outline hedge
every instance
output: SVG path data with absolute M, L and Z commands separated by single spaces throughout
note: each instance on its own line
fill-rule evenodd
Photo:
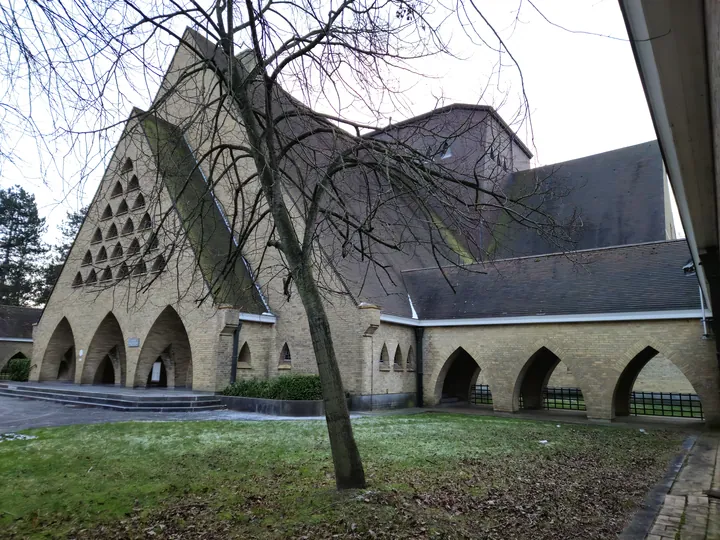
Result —
M 322 400 L 322 393 L 320 379 L 318 375 L 292 375 L 290 376 L 282 376 L 268 380 L 262 380 L 254 379 L 238 381 L 230 385 L 220 393 L 224 395 L 284 400 Z
M 2 370 L 2 376 L 0 379 L 23 382 L 21 381 L 28 381 L 31 368 L 31 363 L 30 359 L 24 358 L 11 358 Z

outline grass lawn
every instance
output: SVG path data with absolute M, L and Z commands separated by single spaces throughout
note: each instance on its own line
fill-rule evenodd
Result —
M 650 430 L 646 435 L 634 429 L 572 425 L 447 414 L 425 414 L 355 419 L 355 433 L 364 459 L 369 485 L 366 491 L 336 494 L 324 422 L 314 421 L 278 422 L 185 422 L 108 424 L 29 430 L 37 439 L 0 442 L 0 537 L 148 538 L 392 538 L 587 539 L 614 538 L 643 499 L 647 490 L 661 478 L 672 455 L 678 451 L 685 434 Z

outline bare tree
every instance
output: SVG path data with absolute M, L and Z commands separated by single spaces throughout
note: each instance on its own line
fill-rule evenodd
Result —
M 191 247 L 200 266 L 203 248 L 224 256 L 200 269 L 212 292 L 229 287 L 252 287 L 240 279 L 238 269 L 250 261 L 255 281 L 281 280 L 285 296 L 297 293 L 305 309 L 323 390 L 328 430 L 338 488 L 364 487 L 366 478 L 354 439 L 326 307 L 335 294 L 365 299 L 379 287 L 388 298 L 403 298 L 398 271 L 403 264 L 461 265 L 491 259 L 496 250 L 499 231 L 515 227 L 533 231 L 562 249 L 572 240 L 573 218 L 562 222 L 542 210 L 546 199 L 563 195 L 563 187 L 545 178 L 507 188 L 518 141 L 489 108 L 460 122 L 442 117 L 382 129 L 368 121 L 355 121 L 347 111 L 362 109 L 377 117 L 373 96 L 388 95 L 393 103 L 403 101 L 391 81 L 397 70 L 415 71 L 413 62 L 430 55 L 451 54 L 442 33 L 449 16 L 457 17 L 479 39 L 508 54 L 504 44 L 473 1 L 449 5 L 413 0 L 345 0 L 319 3 L 308 0 L 221 1 L 167 0 L 159 2 L 66 0 L 58 2 L 12 2 L 1 11 L 13 53 L 4 73 L 51 104 L 66 103 L 53 113 L 53 127 L 75 138 L 92 138 L 116 125 L 118 116 L 144 81 L 161 88 L 147 111 L 133 110 L 130 122 L 150 140 L 150 157 L 156 164 L 160 189 L 149 203 L 164 234 L 161 269 Z M 142 253 L 134 252 L 114 261 L 120 278 L 147 267 Z M 306 102 L 339 103 L 330 113 L 314 110 L 293 98 L 282 87 L 299 88 Z M 163 75 L 168 44 L 183 52 L 182 69 Z M 215 205 L 219 205 L 230 234 L 216 235 Z M 167 189 L 182 219 L 177 223 L 160 193 Z M 528 119 L 525 102 L 516 115 L 520 123 Z

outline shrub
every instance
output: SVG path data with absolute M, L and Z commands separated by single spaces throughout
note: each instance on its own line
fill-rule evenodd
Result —
M 262 380 L 254 379 L 238 381 L 224 389 L 221 394 L 229 396 L 236 396 L 288 400 L 317 400 L 322 399 L 322 393 L 320 379 L 318 375 L 293 375 L 289 376 L 283 376 L 269 380 Z
M 11 358 L 2 371 L 3 379 L 20 382 L 28 381 L 31 368 L 31 363 L 30 359 L 24 358 Z

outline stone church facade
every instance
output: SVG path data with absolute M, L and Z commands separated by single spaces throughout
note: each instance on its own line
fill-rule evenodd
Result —
M 393 269 L 397 278 L 391 291 L 372 283 L 360 292 L 352 290 L 351 278 L 341 270 L 327 278 L 347 294 L 329 294 L 326 306 L 344 385 L 355 408 L 398 407 L 420 402 L 434 406 L 446 395 L 466 399 L 479 376 L 491 386 L 495 410 L 511 411 L 538 406 L 540 393 L 561 360 L 584 393 L 589 418 L 607 420 L 628 413 L 629 392 L 641 368 L 659 353 L 685 375 L 702 400 L 708 424 L 720 422 L 719 376 L 713 341 L 704 338 L 702 309 L 695 278 L 684 268 L 689 258 L 684 242 L 674 241 L 661 156 L 655 142 L 634 147 L 562 164 L 553 171 L 577 187 L 576 194 L 555 210 L 560 214 L 579 208 L 587 224 L 577 259 L 549 254 L 551 248 L 519 233 L 506 244 L 488 247 L 498 257 L 480 274 L 456 275 L 456 294 L 426 259 L 401 259 Z M 121 385 L 129 387 L 166 386 L 218 392 L 234 379 L 317 373 L 305 312 L 297 294 L 287 296 L 282 281 L 260 268 L 276 268 L 282 263 L 274 251 L 265 249 L 271 232 L 259 227 L 239 259 L 227 261 L 236 233 L 237 206 L 233 187 L 219 183 L 208 190 L 204 168 L 194 160 L 204 151 L 207 125 L 196 113 L 197 102 L 212 102 L 212 74 L 204 73 L 177 83 L 194 62 L 192 52 L 179 46 L 158 96 L 153 116 L 133 110 L 34 334 L 32 380 Z M 531 152 L 490 107 L 452 105 L 367 136 L 382 137 L 428 122 L 451 126 L 471 117 L 479 132 L 472 145 L 460 138 L 443 150 L 448 159 L 477 151 L 477 141 L 499 146 L 487 154 L 488 165 L 506 170 L 508 186 L 547 172 L 529 168 Z M 245 134 L 230 117 L 221 134 L 224 141 L 242 143 Z M 184 34 L 200 50 L 212 46 L 194 31 Z M 251 170 L 248 160 L 239 160 L 235 166 Z M 246 196 L 252 197 L 258 188 L 248 185 Z

